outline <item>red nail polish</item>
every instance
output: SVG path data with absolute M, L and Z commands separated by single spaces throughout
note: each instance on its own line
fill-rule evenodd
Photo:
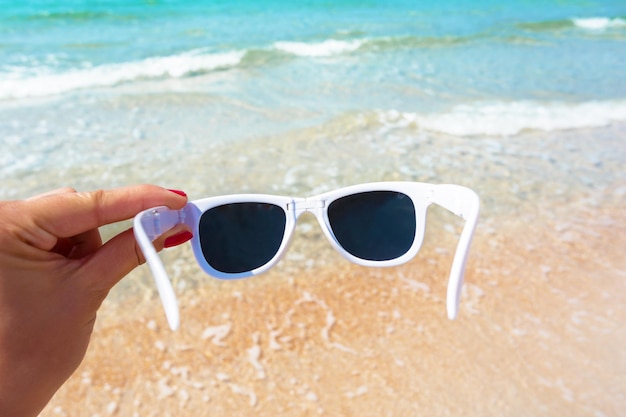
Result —
M 192 232 L 187 231 L 183 231 L 183 232 L 176 234 L 165 239 L 164 243 L 164 247 L 167 248 L 173 247 L 181 244 L 186 242 L 191 239 L 193 236 Z
M 168 189 L 168 191 L 169 191 L 184 197 L 187 197 L 187 195 L 184 191 L 171 189 Z

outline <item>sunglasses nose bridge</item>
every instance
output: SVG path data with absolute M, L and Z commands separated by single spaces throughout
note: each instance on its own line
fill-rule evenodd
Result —
M 293 212 L 294 216 L 294 221 L 297 221 L 301 215 L 308 212 L 315 216 L 323 229 L 326 229 L 326 226 L 323 220 L 323 214 L 326 207 L 326 202 L 324 199 L 316 198 L 305 198 L 300 200 L 292 202 L 288 204 L 288 209 Z
M 306 198 L 299 200 L 295 200 L 287 204 L 288 210 L 294 210 L 298 215 L 302 212 L 309 211 L 314 212 L 321 208 L 325 208 L 325 200 L 321 199 L 313 198 Z

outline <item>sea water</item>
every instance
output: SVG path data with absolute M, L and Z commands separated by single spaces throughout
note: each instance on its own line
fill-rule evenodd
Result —
M 114 175 L 119 166 L 138 164 L 155 172 L 155 165 L 174 164 L 220 143 L 263 138 L 305 128 L 324 128 L 328 122 L 344 118 L 345 125 L 357 125 L 361 119 L 461 137 L 483 135 L 503 137 L 530 130 L 549 131 L 603 126 L 626 120 L 626 85 L 624 74 L 626 55 L 626 4 L 617 1 L 479 2 L 374 1 L 358 2 L 221 1 L 217 2 L 173 1 L 109 1 L 96 3 L 77 1 L 2 1 L 0 11 L 0 136 L 3 144 L 0 172 L 3 181 L 29 178 L 40 187 L 10 183 L 11 190 L 3 189 L 3 197 L 23 196 L 57 184 L 41 178 L 57 171 L 59 183 L 73 183 L 63 172 L 89 165 L 99 174 Z M 147 175 L 135 179 L 150 182 L 166 179 Z M 125 181 L 116 179 L 101 186 L 116 185 Z

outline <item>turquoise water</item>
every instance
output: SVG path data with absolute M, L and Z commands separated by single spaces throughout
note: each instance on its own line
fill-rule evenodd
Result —
M 239 70 L 264 73 L 285 71 L 296 77 L 305 92 L 308 86 L 317 89 L 321 83 L 340 84 L 353 94 L 338 101 L 347 108 L 363 101 L 413 110 L 415 106 L 442 100 L 485 99 L 557 99 L 574 100 L 624 98 L 626 90 L 623 73 L 626 56 L 626 3 L 618 1 L 530 1 L 518 2 L 484 1 L 477 2 L 455 1 L 434 2 L 420 1 L 306 1 L 231 1 L 209 2 L 179 1 L 1 1 L 0 6 L 0 99 L 5 100 L 62 93 L 151 79 L 191 77 L 215 71 Z M 408 101 L 389 92 L 395 88 L 412 88 L 427 94 L 427 100 Z
M 151 158 L 163 164 L 218 143 L 266 138 L 280 134 L 304 135 L 300 129 L 313 128 L 326 132 L 338 119 L 355 136 L 364 120 L 380 129 L 367 136 L 372 144 L 384 141 L 385 132 L 405 128 L 461 137 L 509 137 L 530 131 L 553 131 L 601 127 L 626 121 L 626 3 L 621 1 L 337 1 L 112 1 L 1 1 L 0 13 L 0 137 L 5 147 L 0 159 L 0 175 L 5 178 L 28 178 L 44 187 L 51 171 L 57 172 L 60 183 L 74 183 L 76 175 L 58 171 L 60 166 L 93 167 L 98 179 L 125 164 L 142 163 Z M 141 180 L 151 182 L 161 177 L 118 176 L 104 186 Z

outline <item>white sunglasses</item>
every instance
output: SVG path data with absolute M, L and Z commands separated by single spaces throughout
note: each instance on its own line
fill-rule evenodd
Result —
M 211 197 L 190 202 L 181 210 L 172 210 L 166 207 L 157 207 L 138 213 L 134 220 L 134 233 L 154 277 L 170 327 L 175 331 L 179 325 L 179 309 L 173 288 L 152 241 L 179 224 L 186 224 L 194 234 L 191 243 L 197 262 L 206 273 L 221 279 L 233 279 L 249 277 L 265 272 L 280 260 L 287 248 L 298 218 L 305 212 L 313 213 L 332 246 L 345 258 L 359 265 L 383 267 L 400 265 L 412 259 L 420 249 L 424 236 L 427 208 L 434 202 L 466 220 L 453 261 L 447 289 L 447 312 L 450 319 L 457 318 L 461 290 L 467 257 L 479 213 L 479 199 L 475 192 L 463 186 L 447 184 L 438 185 L 413 182 L 380 182 L 356 185 L 305 198 L 255 194 L 241 194 Z

